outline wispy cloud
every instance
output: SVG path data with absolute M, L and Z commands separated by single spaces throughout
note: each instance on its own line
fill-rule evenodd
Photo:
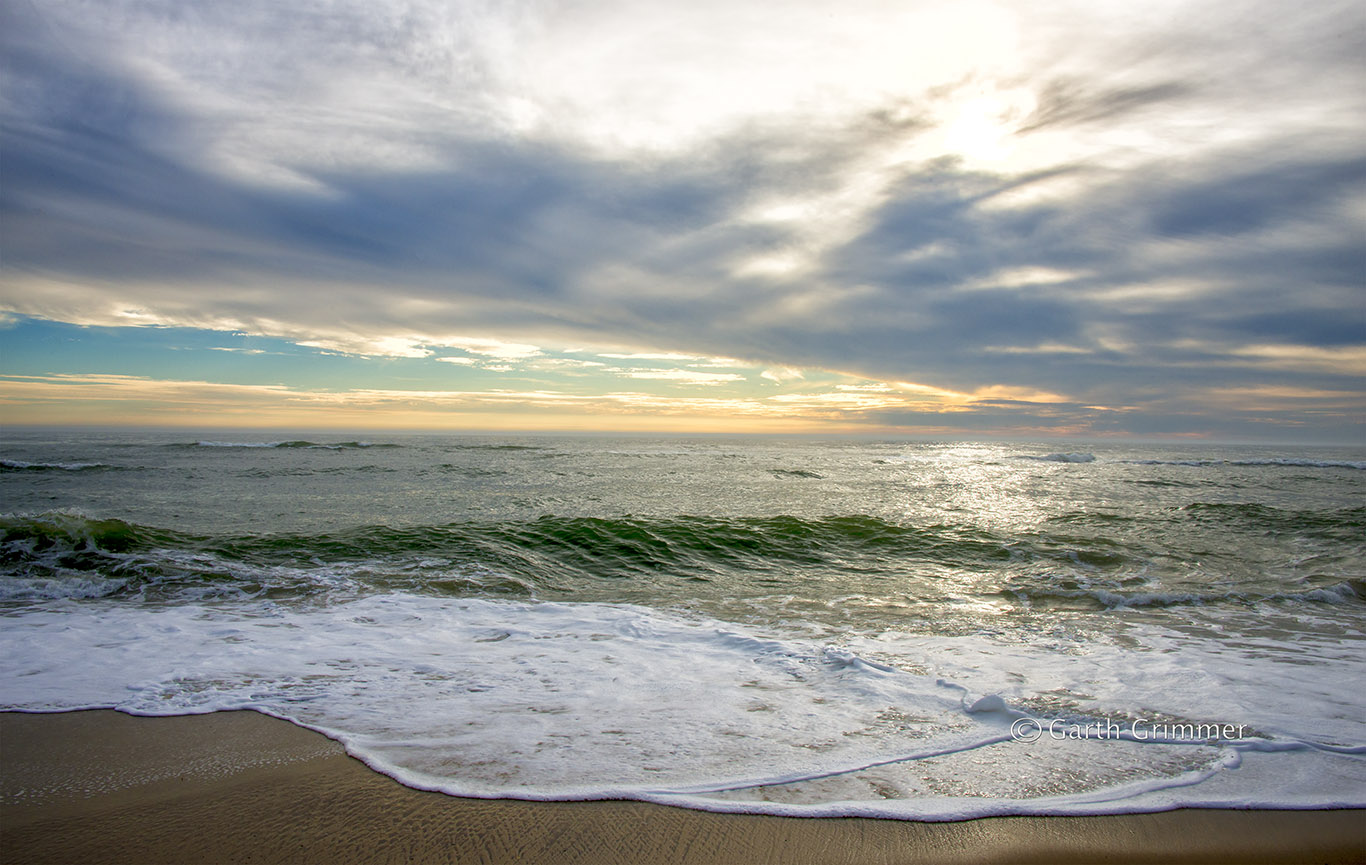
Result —
M 728 382 L 745 381 L 745 376 L 732 373 L 710 373 L 701 371 L 681 369 L 642 369 L 638 368 L 622 371 L 627 377 L 639 379 L 649 379 L 666 380 L 695 385 L 717 385 Z

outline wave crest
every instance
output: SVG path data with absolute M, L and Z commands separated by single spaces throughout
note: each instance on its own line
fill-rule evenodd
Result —
M 257 449 L 313 449 L 336 450 L 374 448 L 395 448 L 401 446 L 384 442 L 379 444 L 360 441 L 352 441 L 333 443 L 322 443 L 305 440 L 291 440 L 289 441 L 257 442 L 199 441 L 176 445 L 172 447 L 197 448 Z
M 89 463 L 81 462 L 31 462 L 3 458 L 0 462 L 0 471 L 86 471 L 115 469 L 120 467 L 109 464 L 96 462 Z

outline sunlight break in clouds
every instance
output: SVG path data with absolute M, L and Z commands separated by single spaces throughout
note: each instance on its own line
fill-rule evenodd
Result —
M 80 412 L 104 405 L 109 422 L 126 423 L 136 419 L 167 426 L 197 426 L 208 415 L 233 425 L 256 427 L 306 427 L 369 424 L 371 428 L 448 429 L 600 429 L 604 418 L 610 419 L 612 429 L 644 431 L 670 430 L 707 431 L 726 418 L 743 431 L 799 432 L 821 427 L 835 432 L 867 429 L 859 414 L 875 409 L 913 408 L 933 412 L 960 412 L 964 406 L 942 403 L 926 396 L 846 390 L 758 397 L 665 395 L 617 391 L 590 393 L 488 389 L 475 391 L 379 389 L 355 389 L 333 392 L 274 386 L 223 384 L 203 381 L 163 380 L 121 375 L 62 375 L 54 376 L 0 376 L 0 407 L 28 410 L 39 424 L 73 423 Z M 713 384 L 711 380 L 661 374 L 664 379 L 682 378 L 686 384 Z
M 623 3 L 331 2 L 316 4 L 36 0 L 0 12 L 7 85 L 0 107 L 6 181 L 0 189 L 0 314 L 9 319 L 5 373 L 137 375 L 150 369 L 156 329 L 282 341 L 301 350 L 272 365 L 242 350 L 163 355 L 162 367 L 204 382 L 327 382 L 336 392 L 393 374 L 459 392 L 510 376 L 542 388 L 611 388 L 625 376 L 686 408 L 700 386 L 719 399 L 840 394 L 838 377 L 926 388 L 975 430 L 1050 429 L 1094 434 L 1358 437 L 1365 401 L 1360 395 L 1366 182 L 1365 11 L 1353 3 L 1148 2 L 791 3 Z M 62 322 L 125 334 L 123 349 L 102 354 L 44 351 L 39 336 Z M 937 430 L 911 406 L 840 419 L 878 429 Z M 1264 387 L 1301 395 L 1301 417 L 1263 401 Z

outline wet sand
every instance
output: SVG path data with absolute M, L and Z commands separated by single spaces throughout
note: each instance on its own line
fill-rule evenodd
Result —
M 372 771 L 321 735 L 249 711 L 146 720 L 105 710 L 44 715 L 0 713 L 0 863 L 170 863 L 753 863 L 1182 862 L 1366 862 L 1366 811 L 1259 811 L 1191 810 L 1107 817 L 991 818 L 952 824 L 860 819 L 802 819 L 709 813 L 634 802 L 549 803 L 464 799 L 412 790 Z

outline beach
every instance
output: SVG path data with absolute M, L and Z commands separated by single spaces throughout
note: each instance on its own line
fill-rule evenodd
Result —
M 943 823 L 847 818 L 791 818 L 707 812 L 635 802 L 532 802 L 467 799 L 409 789 L 347 756 L 341 746 L 312 731 L 250 711 L 144 719 L 106 710 L 46 714 L 0 713 L 0 859 L 7 863 L 80 862 L 294 862 L 667 863 L 1164 862 L 1358 862 L 1366 860 L 1366 811 L 1250 811 L 1199 809 L 1099 817 L 1007 817 Z

